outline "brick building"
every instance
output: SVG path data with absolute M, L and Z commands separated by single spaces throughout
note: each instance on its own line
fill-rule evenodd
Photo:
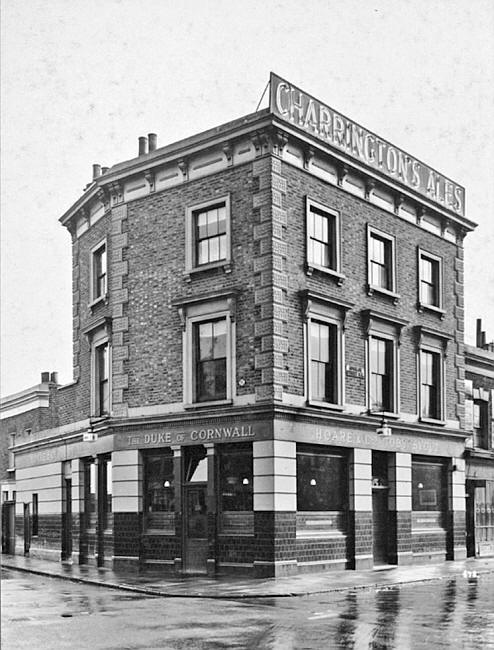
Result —
M 72 236 L 74 382 L 56 390 L 56 425 L 17 434 L 12 452 L 15 456 L 17 550 L 24 548 L 28 534 L 30 554 L 119 566 L 159 565 L 169 571 L 209 573 L 237 571 L 269 576 L 334 567 L 358 568 L 465 557 L 465 424 L 463 338 L 463 238 L 475 225 L 464 217 L 464 188 L 273 74 L 269 108 L 159 149 L 154 134 L 139 139 L 139 156 L 109 169 L 94 165 L 93 180 L 80 198 L 60 219 Z M 37 536 L 28 526 L 35 504 Z
M 466 466 L 467 552 L 469 556 L 494 556 L 494 375 L 494 343 L 486 343 L 486 334 L 482 330 L 481 320 L 477 319 L 477 334 L 475 346 L 465 345 L 466 381 L 466 429 L 472 433 L 466 444 Z

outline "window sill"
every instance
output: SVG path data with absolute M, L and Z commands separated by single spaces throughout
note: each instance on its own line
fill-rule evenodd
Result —
M 430 424 L 440 426 L 445 426 L 446 424 L 445 420 L 437 419 L 433 418 L 419 417 L 419 422 L 426 424 Z
M 309 263 L 307 263 L 306 271 L 306 275 L 311 276 L 315 270 L 333 278 L 337 282 L 338 286 L 341 286 L 346 278 L 344 274 L 332 269 Z
M 222 268 L 226 274 L 231 273 L 232 269 L 231 259 L 228 259 L 203 265 L 185 270 L 184 277 L 187 282 L 190 282 L 193 276 L 204 271 L 215 269 Z
M 398 420 L 400 416 L 399 413 L 394 412 L 382 411 L 376 411 L 368 410 L 367 414 L 370 416 L 377 418 L 390 419 L 394 420 Z
M 104 294 L 104 295 L 98 297 L 89 303 L 89 309 L 94 310 L 98 305 L 103 304 L 107 305 L 108 303 L 108 294 Z
M 389 298 L 392 299 L 395 305 L 399 303 L 400 299 L 400 295 L 392 291 L 373 285 L 369 284 L 367 292 L 370 297 L 375 293 L 380 294 Z
M 204 402 L 200 402 L 189 404 L 184 404 L 184 409 L 188 410 L 205 408 L 213 406 L 233 405 L 233 399 L 223 399 L 225 400 L 220 400 Z
M 329 410 L 340 411 L 344 411 L 344 406 L 341 404 L 337 404 L 316 400 L 310 399 L 305 403 L 309 406 L 321 408 Z
M 446 312 L 442 309 L 438 307 L 419 302 L 418 301 L 417 310 L 419 313 L 430 312 L 435 314 L 440 317 L 441 320 L 444 320 Z

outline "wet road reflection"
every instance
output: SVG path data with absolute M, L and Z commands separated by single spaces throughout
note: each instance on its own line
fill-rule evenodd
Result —
M 477 579 L 458 578 L 434 582 L 411 584 L 371 590 L 359 590 L 305 597 L 252 599 L 246 601 L 150 597 L 77 584 L 4 570 L 2 578 L 2 650 L 29 648 L 39 650 L 64 648 L 97 650 L 154 649 L 245 649 L 288 650 L 332 648 L 373 649 L 494 648 L 494 574 L 482 575 Z

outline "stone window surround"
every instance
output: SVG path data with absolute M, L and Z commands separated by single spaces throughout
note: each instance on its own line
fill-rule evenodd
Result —
M 171 303 L 177 307 L 183 330 L 182 343 L 183 367 L 183 404 L 185 409 L 196 409 L 216 405 L 232 404 L 235 397 L 236 357 L 235 343 L 236 339 L 236 297 L 239 291 L 231 291 L 227 292 L 215 292 L 191 297 Z M 226 387 L 226 399 L 204 402 L 194 402 L 194 388 L 195 374 L 193 349 L 194 343 L 193 330 L 196 323 L 213 320 L 225 317 L 226 323 L 227 340 Z
M 190 281 L 193 274 L 206 270 L 217 268 L 223 268 L 227 274 L 231 271 L 232 258 L 231 257 L 231 210 L 230 193 L 217 197 L 212 197 L 205 201 L 191 205 L 186 207 L 185 222 L 185 276 L 186 280 Z M 225 206 L 226 214 L 226 258 L 221 260 L 197 266 L 195 262 L 195 216 L 198 212 L 220 204 Z
M 391 298 L 396 305 L 399 302 L 400 296 L 396 291 L 397 287 L 396 280 L 396 240 L 394 236 L 390 235 L 379 229 L 367 223 L 367 271 L 368 295 L 380 294 Z M 385 241 L 390 248 L 391 268 L 390 267 L 391 279 L 391 290 L 372 284 L 371 279 L 371 240 L 373 235 Z
M 437 255 L 431 253 L 420 247 L 417 247 L 417 268 L 418 272 L 417 277 L 418 285 L 417 289 L 418 301 L 418 311 L 422 312 L 426 310 L 437 313 L 443 321 L 445 314 L 443 307 L 444 303 L 443 272 L 443 258 Z M 421 283 L 422 279 L 421 268 L 421 259 L 427 259 L 438 264 L 438 278 L 437 282 L 438 304 L 436 305 L 429 304 L 422 302 L 421 295 Z
M 313 271 L 316 270 L 334 277 L 339 286 L 343 283 L 345 277 L 341 271 L 341 233 L 340 222 L 341 218 L 339 212 L 324 205 L 314 200 L 306 195 L 306 254 L 307 274 L 312 275 Z M 334 242 L 328 242 L 328 246 L 333 246 L 335 259 L 334 268 L 319 265 L 314 263 L 314 261 L 309 259 L 310 241 L 310 237 L 309 218 L 312 207 L 317 210 L 325 213 L 330 217 L 334 219 Z

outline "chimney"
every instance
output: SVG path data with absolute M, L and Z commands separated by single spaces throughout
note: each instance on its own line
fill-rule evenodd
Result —
M 148 136 L 149 148 L 149 152 L 156 150 L 157 144 L 157 135 L 154 133 L 149 133 Z
M 49 383 L 50 379 L 50 373 L 48 372 L 42 372 L 41 375 L 41 383 Z
M 92 165 L 93 173 L 93 181 L 101 175 L 101 166 L 98 164 L 94 164 Z
M 482 346 L 482 320 L 477 318 L 476 323 L 476 347 L 481 348 Z
M 102 167 L 101 170 L 102 175 L 107 173 L 109 169 L 109 167 Z
M 58 384 L 58 372 L 51 372 L 50 378 L 50 382 L 56 384 Z
M 138 138 L 139 145 L 138 152 L 138 156 L 141 156 L 147 154 L 147 148 L 148 142 L 146 136 L 142 136 Z

